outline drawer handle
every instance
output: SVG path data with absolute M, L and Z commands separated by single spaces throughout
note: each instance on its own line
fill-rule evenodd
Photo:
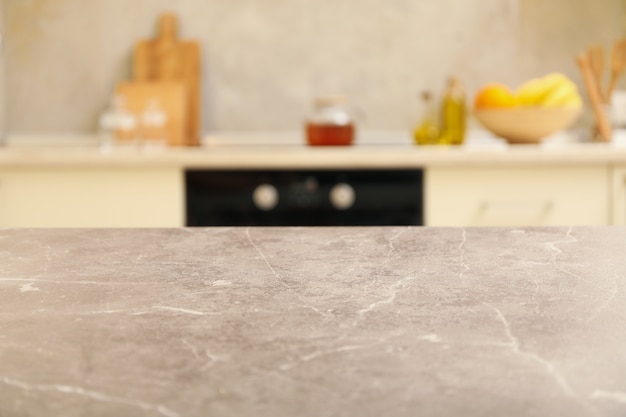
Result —
M 554 207 L 554 203 L 552 200 L 536 201 L 530 201 L 522 200 L 524 201 L 506 200 L 483 200 L 478 210 L 483 214 L 493 213 L 510 214 L 527 214 L 544 215 L 550 212 Z

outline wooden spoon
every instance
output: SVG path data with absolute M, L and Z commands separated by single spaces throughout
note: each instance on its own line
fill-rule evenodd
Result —
M 605 110 L 600 91 L 596 83 L 587 54 L 580 54 L 577 58 L 578 65 L 582 73 L 588 95 L 591 103 L 595 118 L 597 127 L 597 131 L 601 140 L 605 142 L 610 142 L 612 134 L 612 129 Z
M 626 39 L 620 39 L 613 45 L 611 57 L 610 79 L 605 99 L 609 102 L 612 94 L 618 83 L 620 77 L 626 69 Z
M 592 46 L 587 50 L 587 54 L 590 66 L 597 85 L 601 92 L 604 91 L 603 87 L 603 76 L 605 60 L 605 51 L 603 45 L 597 44 Z M 606 96 L 604 100 L 608 100 Z

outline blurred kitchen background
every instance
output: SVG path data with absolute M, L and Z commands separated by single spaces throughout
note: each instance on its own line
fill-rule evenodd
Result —
M 174 11 L 180 18 L 180 37 L 199 41 L 203 47 L 202 105 L 203 131 L 240 130 L 297 130 L 315 95 L 342 92 L 368 116 L 361 124 L 364 129 L 409 129 L 416 93 L 425 88 L 442 89 L 447 76 L 455 74 L 463 80 L 470 95 L 486 82 L 499 81 L 515 86 L 526 79 L 559 69 L 581 85 L 581 78 L 573 57 L 591 43 L 609 43 L 625 34 L 626 0 L 176 0 L 2 0 L 2 31 L 4 35 L 4 102 L 1 114 L 9 134 L 95 132 L 99 115 L 108 103 L 115 84 L 130 77 L 132 47 L 139 40 L 154 36 L 157 16 L 164 11 Z

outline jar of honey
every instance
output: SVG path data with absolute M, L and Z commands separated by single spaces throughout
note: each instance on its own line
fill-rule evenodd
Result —
M 355 126 L 354 119 L 351 108 L 348 106 L 346 98 L 342 96 L 326 96 L 315 99 L 313 113 L 306 119 L 306 135 L 307 143 L 312 146 L 344 146 L 353 144 L 355 133 Z

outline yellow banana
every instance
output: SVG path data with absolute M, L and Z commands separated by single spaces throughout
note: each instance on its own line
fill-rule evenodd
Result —
M 582 105 L 582 100 L 579 94 L 576 86 L 572 83 L 563 83 L 562 85 L 550 92 L 550 94 L 543 99 L 541 106 L 548 107 L 576 107 Z
M 544 87 L 543 80 L 539 78 L 535 78 L 526 82 L 519 87 L 516 92 L 516 99 L 518 104 L 524 106 L 529 106 L 536 105 L 537 98 L 543 93 Z
M 538 105 L 545 105 L 551 95 L 555 94 L 559 90 L 570 87 L 570 82 L 568 78 L 563 75 L 559 73 L 552 73 L 542 78 L 543 92 L 538 95 L 536 103 Z
M 552 73 L 540 78 L 533 79 L 521 85 L 517 92 L 517 100 L 520 105 L 527 106 L 558 107 L 580 107 L 583 101 L 578 93 L 577 87 L 571 80 L 561 73 Z

